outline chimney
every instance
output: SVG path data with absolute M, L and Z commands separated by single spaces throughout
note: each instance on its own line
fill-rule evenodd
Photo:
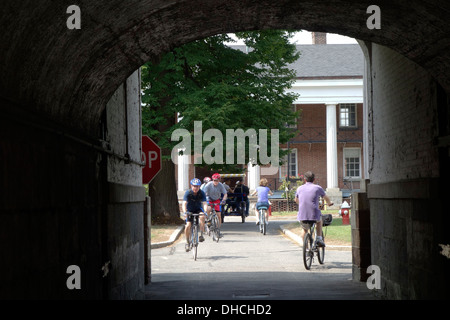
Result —
M 326 35 L 326 33 L 320 32 L 312 32 L 312 44 L 316 44 L 318 45 L 323 44 L 327 44 Z

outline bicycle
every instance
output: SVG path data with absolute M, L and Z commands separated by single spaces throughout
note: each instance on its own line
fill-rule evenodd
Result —
M 196 261 L 197 257 L 197 252 L 199 240 L 198 232 L 199 228 L 199 215 L 201 214 L 195 213 L 190 213 L 189 211 L 188 215 L 192 215 L 194 217 L 193 222 L 192 224 L 191 222 L 191 231 L 189 245 L 189 250 L 192 251 L 194 260 Z
M 212 233 L 213 239 L 214 241 L 219 242 L 220 235 L 219 220 L 219 219 L 214 208 L 213 207 L 210 216 L 207 221 L 206 226 L 208 229 L 208 236 L 211 236 Z
M 303 259 L 304 265 L 307 270 L 310 270 L 312 263 L 314 259 L 314 254 L 317 253 L 317 257 L 320 264 L 324 264 L 325 252 L 325 246 L 320 246 L 322 247 L 317 246 L 317 238 L 316 221 L 302 221 L 310 226 L 304 236 L 303 243 Z M 326 227 L 331 224 L 332 218 L 331 214 L 327 214 L 322 216 L 323 227 Z M 325 240 L 324 234 L 322 229 L 322 239 Z
M 263 235 L 266 235 L 266 230 L 267 226 L 266 221 L 266 213 L 268 209 L 268 207 L 263 205 L 260 205 L 258 209 L 259 215 L 259 229 L 262 234 L 263 232 Z

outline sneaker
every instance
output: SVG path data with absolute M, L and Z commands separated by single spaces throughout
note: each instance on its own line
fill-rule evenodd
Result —
M 316 241 L 317 248 L 318 247 L 325 247 L 325 244 L 322 238 L 318 238 Z
M 201 236 L 200 234 L 199 238 L 199 242 L 203 242 L 205 240 L 202 234 Z
M 186 243 L 185 246 L 185 251 L 188 252 L 190 251 L 190 247 L 189 243 Z

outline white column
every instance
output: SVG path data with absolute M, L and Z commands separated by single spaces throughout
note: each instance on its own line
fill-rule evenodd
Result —
M 369 158 L 369 149 L 370 143 L 373 143 L 373 141 L 369 141 L 369 111 L 371 108 L 371 102 L 372 104 L 370 85 L 371 87 L 371 74 L 369 62 L 366 56 L 365 63 L 365 71 L 363 79 L 364 88 L 364 92 L 363 96 L 364 100 L 363 105 L 363 129 L 364 127 L 363 136 L 363 153 L 364 173 L 362 177 L 361 185 L 361 189 L 365 191 L 365 184 L 363 181 L 370 178 L 369 173 L 369 165 L 370 167 Z
M 252 191 L 254 190 L 258 187 L 260 179 L 260 166 L 258 165 L 252 166 L 250 162 L 248 165 L 248 186 L 250 191 Z
M 190 188 L 189 187 L 189 155 L 178 155 L 178 191 L 185 191 Z
M 334 188 L 338 188 L 338 178 L 337 155 L 337 133 L 336 108 L 336 104 L 326 104 L 326 118 L 327 144 L 327 188 L 329 189 Z

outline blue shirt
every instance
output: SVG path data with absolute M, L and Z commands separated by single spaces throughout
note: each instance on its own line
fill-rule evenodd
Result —
M 260 186 L 256 188 L 256 189 L 258 196 L 258 202 L 268 202 L 268 194 L 270 190 L 268 187 Z
M 206 201 L 206 197 L 205 193 L 201 190 L 198 191 L 196 195 L 194 193 L 191 189 L 186 191 L 183 198 L 184 201 L 188 201 L 186 207 L 188 212 L 199 213 L 197 212 L 203 211 L 202 205 L 203 204 L 201 203 Z

